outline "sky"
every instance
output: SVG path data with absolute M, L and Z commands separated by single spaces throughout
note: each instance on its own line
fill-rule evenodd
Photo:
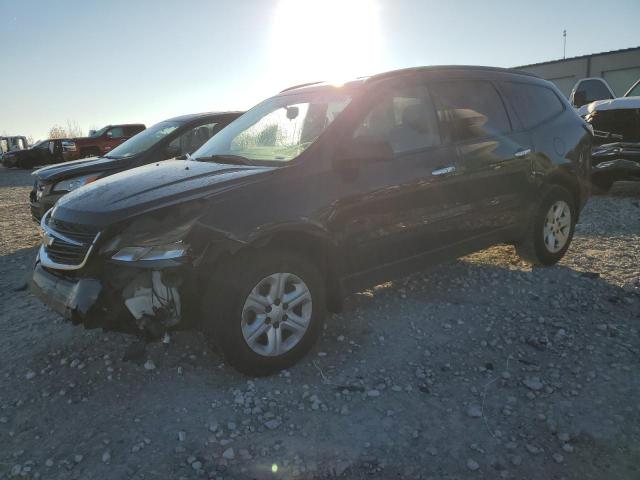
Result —
M 141 122 L 150 125 L 176 115 L 206 111 L 245 109 L 293 84 L 321 80 L 338 81 L 404 67 L 444 64 L 465 64 L 509 67 L 563 58 L 562 30 L 567 29 L 567 57 L 631 47 L 640 46 L 640 0 L 519 1 L 513 0 L 139 0 L 0 0 L 0 134 L 31 136 L 34 140 L 45 138 L 51 126 L 75 122 L 85 131 L 109 124 Z

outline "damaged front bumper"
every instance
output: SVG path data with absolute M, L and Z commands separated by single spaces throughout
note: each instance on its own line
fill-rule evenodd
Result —
M 74 324 L 81 324 L 89 329 L 94 328 L 143 335 L 149 338 L 157 338 L 166 332 L 179 326 L 182 319 L 181 297 L 179 289 L 183 277 L 174 269 L 161 270 L 141 269 L 124 269 L 120 267 L 116 275 L 104 275 L 105 278 L 67 276 L 67 272 L 60 272 L 44 267 L 38 257 L 32 274 L 31 287 L 32 292 L 52 309 Z
M 71 279 L 54 274 L 44 268 L 38 260 L 34 269 L 31 282 L 31 288 L 32 292 L 55 311 L 74 324 L 78 324 L 89 318 L 89 313 L 93 313 L 94 308 L 102 292 L 102 285 L 99 280 L 92 278 Z

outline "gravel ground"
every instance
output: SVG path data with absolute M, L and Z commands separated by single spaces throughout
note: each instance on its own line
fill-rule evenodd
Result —
M 332 478 L 640 479 L 640 184 L 617 184 L 609 196 L 593 198 L 583 213 L 570 253 L 556 268 L 531 269 L 506 246 L 496 247 L 348 298 L 344 313 L 331 317 L 316 348 L 296 367 L 270 378 L 250 380 L 224 365 L 195 332 L 175 334 L 171 346 L 153 344 L 140 364 L 121 361 L 131 337 L 86 330 L 66 324 L 25 291 L 16 290 L 29 269 L 38 235 L 26 202 L 30 182 L 28 172 L 0 169 L 0 477 L 87 479 L 223 478 L 227 479 Z

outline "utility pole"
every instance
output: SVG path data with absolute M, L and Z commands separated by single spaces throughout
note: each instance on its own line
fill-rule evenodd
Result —
M 566 59 L 566 30 L 567 29 L 563 30 L 563 59 Z

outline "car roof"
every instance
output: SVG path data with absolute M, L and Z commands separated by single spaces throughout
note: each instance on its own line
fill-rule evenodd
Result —
M 414 67 L 395 70 L 365 77 L 361 77 L 344 83 L 339 84 L 323 81 L 307 83 L 290 87 L 281 91 L 280 93 L 295 92 L 307 92 L 332 88 L 352 89 L 357 88 L 365 84 L 385 79 L 398 78 L 418 73 L 439 72 L 443 73 L 478 72 L 482 72 L 500 75 L 519 75 L 527 77 L 531 79 L 542 80 L 534 74 L 516 69 L 496 67 L 461 65 L 438 65 L 436 66 L 430 66 Z
M 191 114 L 187 114 L 178 116 L 163 120 L 164 121 L 171 121 L 175 122 L 188 123 L 194 121 L 208 119 L 208 118 L 215 119 L 228 116 L 233 117 L 237 117 L 243 114 L 243 111 L 223 111 L 221 112 L 204 112 Z

